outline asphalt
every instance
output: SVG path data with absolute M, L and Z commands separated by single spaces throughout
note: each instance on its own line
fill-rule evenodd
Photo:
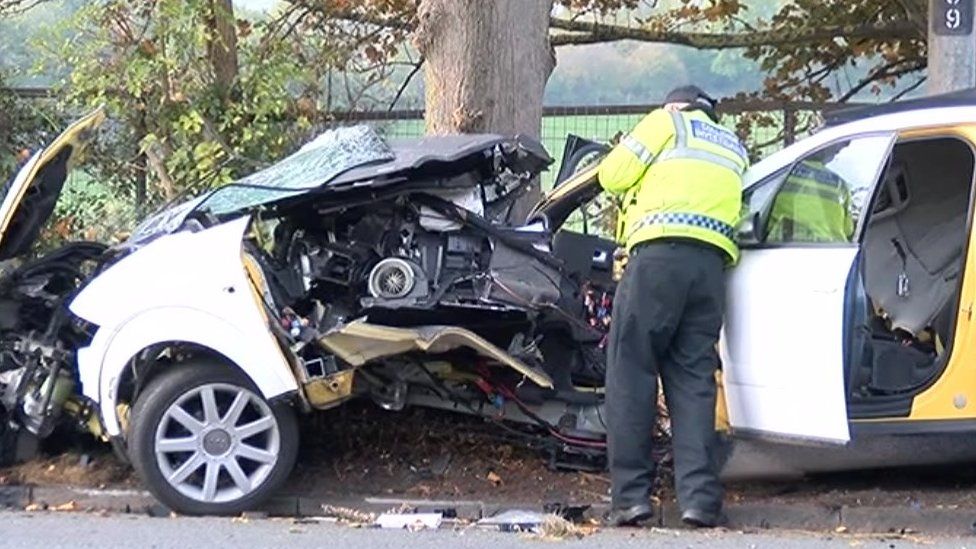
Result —
M 725 508 L 730 528 L 747 531 L 802 531 L 818 533 L 846 533 L 862 535 L 915 535 L 969 537 L 976 549 L 976 508 L 938 505 L 830 505 L 795 502 L 766 502 L 728 502 Z M 0 486 L 0 509 L 86 513 L 100 513 L 131 517 L 137 519 L 144 517 L 170 517 L 170 511 L 156 502 L 148 493 L 140 490 L 98 490 L 62 487 Z M 513 509 L 546 512 L 540 505 L 475 501 L 356 497 L 322 499 L 292 496 L 277 496 L 249 516 L 293 518 L 322 517 L 323 505 L 379 514 L 394 509 L 410 509 L 420 512 L 444 512 L 447 516 L 470 522 Z M 672 504 L 657 508 L 650 526 L 661 528 L 681 528 L 679 511 Z M 593 504 L 584 509 L 584 518 L 600 522 L 608 510 L 604 504 Z M 0 521 L 0 532 L 6 529 L 4 521 Z M 0 547 L 5 539 L 0 535 Z
M 166 548 L 205 547 L 292 548 L 351 547 L 431 549 L 460 549 L 552 546 L 555 542 L 576 548 L 658 547 L 663 548 L 757 548 L 772 547 L 786 549 L 833 547 L 840 548 L 893 549 L 913 547 L 936 547 L 957 548 L 976 547 L 976 538 L 913 537 L 897 536 L 810 535 L 788 532 L 763 532 L 718 531 L 700 532 L 656 529 L 604 530 L 582 538 L 540 540 L 532 535 L 486 531 L 473 527 L 462 527 L 452 530 L 410 532 L 406 531 L 352 528 L 344 525 L 280 519 L 247 519 L 166 517 L 158 518 L 136 515 L 108 515 L 46 512 L 40 513 L 0 512 L 0 548 L 70 548 L 141 547 Z

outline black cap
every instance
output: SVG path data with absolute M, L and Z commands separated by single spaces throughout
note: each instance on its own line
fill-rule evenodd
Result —
M 665 103 L 689 103 L 703 108 L 714 109 L 716 101 L 712 98 L 699 87 L 692 85 L 687 85 L 676 88 L 669 92 L 665 99 Z

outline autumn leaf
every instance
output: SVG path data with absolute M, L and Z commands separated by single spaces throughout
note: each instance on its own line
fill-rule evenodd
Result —
M 493 471 L 489 471 L 489 472 L 486 478 L 490 482 L 495 486 L 499 486 L 503 482 L 501 477 Z

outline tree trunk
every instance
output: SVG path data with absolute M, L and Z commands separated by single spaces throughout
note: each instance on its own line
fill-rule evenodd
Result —
M 425 59 L 426 127 L 428 134 L 477 133 L 524 134 L 538 138 L 540 134 L 544 91 L 547 80 L 555 65 L 555 58 L 548 36 L 548 24 L 553 0 L 421 0 L 418 10 L 418 24 L 413 41 Z M 527 210 L 540 196 L 537 182 L 511 214 L 511 219 L 522 218 Z
M 239 70 L 236 29 L 232 0 L 209 0 L 208 20 L 211 34 L 208 44 L 208 55 L 212 67 L 215 84 L 219 93 L 224 100 L 228 99 Z

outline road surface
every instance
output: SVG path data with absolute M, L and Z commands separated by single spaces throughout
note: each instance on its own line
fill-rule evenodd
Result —
M 298 523 L 289 519 L 265 519 L 247 520 L 220 518 L 156 518 L 140 515 L 121 515 L 101 516 L 93 514 L 46 512 L 42 513 L 0 512 L 0 548 L 42 548 L 47 549 L 88 547 L 101 549 L 119 547 L 159 548 L 216 547 L 278 548 L 367 547 L 381 549 L 462 549 L 519 547 L 544 548 L 564 545 L 575 548 L 606 549 L 621 547 L 688 548 L 765 548 L 800 549 L 825 547 L 834 548 L 893 549 L 916 547 L 976 548 L 976 538 L 930 538 L 908 539 L 873 536 L 822 536 L 783 532 L 747 533 L 726 531 L 706 532 L 651 530 L 606 530 L 580 540 L 573 539 L 553 544 L 517 534 L 481 531 L 474 528 L 420 532 L 352 528 L 347 526 L 324 523 Z

